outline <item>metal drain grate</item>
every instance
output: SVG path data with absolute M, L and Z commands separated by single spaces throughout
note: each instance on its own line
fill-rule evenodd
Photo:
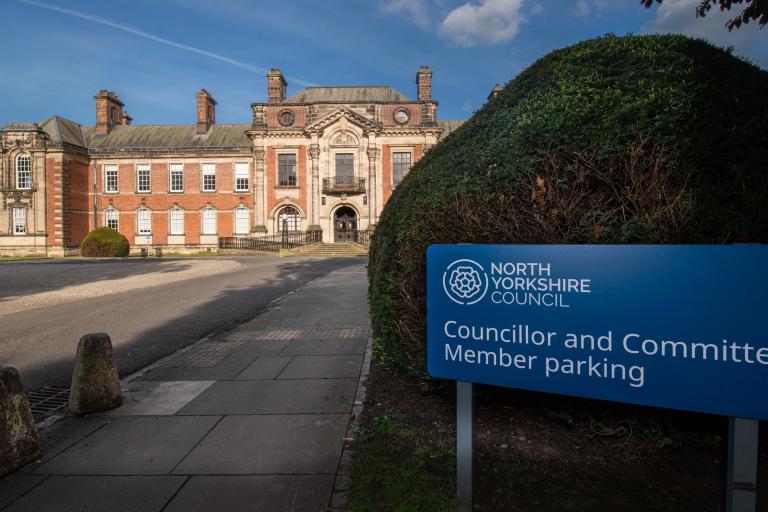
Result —
M 353 339 L 366 338 L 368 335 L 368 328 L 361 327 L 359 328 L 321 329 L 284 329 L 249 331 L 241 331 L 228 336 L 226 340 L 235 341 L 266 341 L 283 340 L 338 339 Z
M 237 341 L 230 340 L 224 341 L 206 342 L 196 346 L 186 352 L 182 352 L 159 363 L 159 366 L 166 367 L 211 367 L 219 363 L 230 353 L 244 345 L 245 341 Z
M 68 405 L 70 392 L 69 387 L 57 386 L 48 386 L 26 393 L 35 421 L 40 421 L 44 418 L 62 409 Z

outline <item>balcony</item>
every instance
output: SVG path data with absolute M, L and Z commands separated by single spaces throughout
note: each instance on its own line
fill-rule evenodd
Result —
M 323 178 L 322 191 L 325 194 L 356 194 L 365 193 L 366 189 L 365 178 L 360 178 L 349 176 L 336 176 L 338 177 Z

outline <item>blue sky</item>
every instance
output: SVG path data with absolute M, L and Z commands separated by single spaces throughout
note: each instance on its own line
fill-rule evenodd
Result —
M 411 98 L 415 97 L 415 71 L 424 63 L 433 69 L 433 97 L 439 101 L 440 119 L 464 119 L 481 106 L 495 82 L 505 83 L 542 55 L 554 49 L 606 33 L 683 33 L 704 37 L 722 46 L 733 46 L 736 52 L 768 70 L 768 30 L 751 25 L 730 33 L 722 27 L 729 16 L 714 12 L 704 20 L 694 17 L 698 0 L 669 0 L 646 11 L 637 0 L 330 0 L 326 1 L 188 0 L 5 0 L 0 31 L 9 42 L 5 71 L 0 76 L 0 127 L 8 122 L 39 121 L 54 113 L 85 124 L 94 124 L 94 94 L 102 88 L 117 91 L 136 124 L 170 124 L 195 122 L 195 93 L 203 86 L 218 100 L 218 123 L 250 123 L 250 102 L 266 101 L 266 69 L 278 66 L 288 78 L 290 95 L 307 85 L 391 85 Z

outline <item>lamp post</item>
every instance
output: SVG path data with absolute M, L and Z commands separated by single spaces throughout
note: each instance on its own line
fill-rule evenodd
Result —
M 280 217 L 282 222 L 282 249 L 288 249 L 288 217 L 287 213 L 283 213 Z

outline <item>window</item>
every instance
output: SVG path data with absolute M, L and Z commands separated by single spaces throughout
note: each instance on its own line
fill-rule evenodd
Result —
M 170 228 L 170 235 L 184 235 L 184 226 L 185 214 L 183 210 L 176 208 L 169 210 Z
M 105 172 L 105 192 L 112 193 L 118 193 L 118 169 L 117 165 L 104 165 Z
M 119 212 L 112 208 L 105 210 L 105 220 L 106 226 L 114 230 L 119 231 Z
M 151 189 L 151 175 L 150 166 L 147 164 L 140 164 L 136 166 L 137 180 L 137 192 L 142 193 L 149 193 Z
M 393 152 L 393 184 L 395 185 L 399 184 L 408 173 L 411 167 L 411 152 Z
M 31 189 L 31 157 L 27 154 L 21 154 L 16 157 L 16 189 Z
M 216 211 L 212 208 L 206 208 L 202 210 L 202 234 L 207 235 L 215 235 L 217 232 L 217 220 Z
M 293 187 L 297 186 L 296 167 L 296 156 L 293 154 L 280 154 L 278 157 L 278 184 L 282 187 Z
M 299 231 L 301 221 L 298 210 L 293 207 L 289 206 L 282 209 L 277 217 L 278 227 L 278 231 L 282 232 L 284 228 L 288 231 Z
M 249 211 L 247 208 L 236 208 L 235 211 L 235 234 L 248 234 L 250 226 Z
M 206 164 L 202 164 L 203 186 L 203 192 L 211 192 L 216 190 L 216 169 L 215 164 L 208 163 Z
M 183 192 L 184 187 L 183 164 L 170 164 L 170 192 Z
M 137 218 L 138 234 L 143 235 L 147 235 L 151 234 L 151 211 L 147 209 L 141 209 L 137 211 Z
M 235 191 L 248 191 L 249 187 L 249 165 L 246 163 L 235 163 Z
M 27 212 L 26 208 L 20 207 L 13 207 L 13 235 L 23 235 L 27 233 Z
M 354 155 L 351 153 L 339 153 L 335 155 L 336 167 L 336 171 L 337 183 L 344 183 L 346 178 L 350 184 L 354 174 Z M 342 178 L 341 182 L 338 178 Z

